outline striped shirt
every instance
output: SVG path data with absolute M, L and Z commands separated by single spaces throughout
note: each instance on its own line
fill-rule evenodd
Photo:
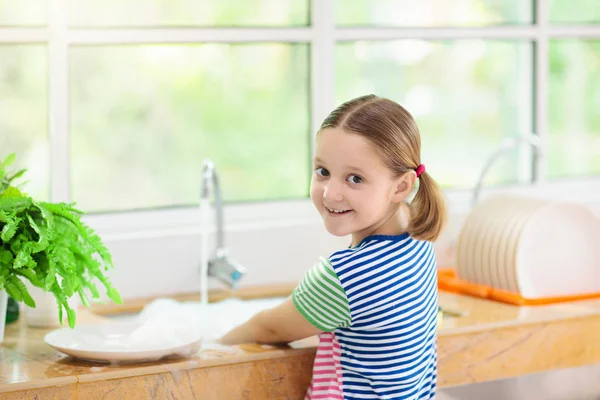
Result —
M 432 243 L 411 238 L 407 233 L 398 236 L 375 235 L 367 237 L 357 246 L 336 252 L 327 259 L 323 258 L 307 273 L 292 294 L 295 306 L 305 318 L 322 331 L 314 364 L 312 381 L 305 399 L 433 399 L 435 395 L 437 373 L 436 328 L 438 315 L 436 263 Z

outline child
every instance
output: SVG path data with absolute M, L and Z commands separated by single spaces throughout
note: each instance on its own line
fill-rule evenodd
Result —
M 435 397 L 437 369 L 436 357 L 437 285 L 436 262 L 431 242 L 437 238 L 445 219 L 445 206 L 441 192 L 420 161 L 420 138 L 417 126 L 410 113 L 394 101 L 371 95 L 354 99 L 341 105 L 326 118 L 317 135 L 311 190 L 312 201 L 321 215 L 327 231 L 336 236 L 352 235 L 351 246 L 320 260 L 305 276 L 288 300 L 275 308 L 261 312 L 223 337 L 221 341 L 226 344 L 253 342 L 269 343 L 288 342 L 319 334 L 319 344 L 314 365 L 312 382 L 306 394 L 306 399 L 430 399 Z M 417 179 L 420 183 L 410 204 L 406 201 L 412 193 Z

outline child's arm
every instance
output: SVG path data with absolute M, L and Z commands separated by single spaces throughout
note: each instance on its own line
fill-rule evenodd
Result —
M 220 339 L 221 343 L 225 344 L 256 343 L 286 343 L 319 334 L 321 331 L 310 323 L 296 308 L 291 297 L 290 297 L 281 304 L 271 309 L 265 310 L 258 313 L 245 323 L 235 328 Z

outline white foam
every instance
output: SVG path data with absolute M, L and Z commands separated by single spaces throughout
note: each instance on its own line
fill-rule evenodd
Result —
M 197 302 L 180 302 L 170 299 L 158 299 L 147 305 L 137 317 L 131 320 L 139 326 L 124 340 L 120 338 L 120 343 L 113 343 L 117 346 L 123 345 L 128 348 L 137 347 L 153 347 L 165 344 L 170 345 L 189 342 L 197 338 L 202 338 L 204 344 L 209 346 L 230 330 L 246 321 L 259 311 L 273 307 L 281 303 L 286 298 L 276 298 L 249 300 L 230 299 L 204 306 Z

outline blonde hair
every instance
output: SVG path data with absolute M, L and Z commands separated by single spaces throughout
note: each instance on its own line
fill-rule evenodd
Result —
M 319 131 L 328 128 L 341 128 L 348 132 L 365 137 L 378 149 L 386 166 L 398 176 L 417 169 L 421 163 L 420 157 L 421 143 L 419 129 L 413 117 L 407 110 L 397 103 L 391 100 L 373 95 L 367 95 L 350 100 L 337 107 L 323 122 Z M 412 237 L 421 240 L 434 241 L 439 235 L 444 226 L 446 219 L 446 209 L 444 196 L 434 179 L 426 172 L 422 172 L 419 177 L 419 183 L 415 196 L 409 205 L 411 217 L 408 232 Z

